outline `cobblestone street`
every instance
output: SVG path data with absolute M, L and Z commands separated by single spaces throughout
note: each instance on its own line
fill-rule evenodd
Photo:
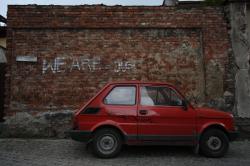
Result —
M 98 159 L 92 156 L 90 152 L 86 150 L 85 145 L 71 140 L 61 139 L 56 140 L 46 139 L 0 139 L 0 166 L 56 166 L 54 165 L 62 166 L 76 166 L 80 165 L 89 166 L 96 165 L 94 166 L 129 165 L 141 165 L 145 166 L 152 165 L 158 166 L 162 165 L 191 166 L 199 166 L 203 165 L 208 166 L 212 165 L 221 166 L 238 166 L 242 165 L 246 166 L 250 165 L 250 141 L 240 141 L 232 143 L 228 154 L 223 158 L 217 159 L 207 158 L 193 153 L 191 148 L 185 147 L 159 147 L 155 146 L 139 147 L 124 147 L 120 155 L 114 159 Z

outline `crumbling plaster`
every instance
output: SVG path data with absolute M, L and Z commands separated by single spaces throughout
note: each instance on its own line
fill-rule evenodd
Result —
M 247 21 L 249 18 L 247 19 L 248 15 L 249 16 L 246 3 L 232 3 L 231 5 L 230 3 L 231 25 L 231 36 L 234 58 L 235 56 L 235 61 L 237 68 L 235 79 L 235 91 L 236 99 L 235 103 L 234 112 L 236 112 L 239 117 L 249 118 L 250 116 L 250 67 L 249 63 L 250 47 L 249 26 L 250 26 Z

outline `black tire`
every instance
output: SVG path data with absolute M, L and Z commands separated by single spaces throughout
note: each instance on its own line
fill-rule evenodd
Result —
M 229 140 L 226 134 L 222 130 L 216 129 L 210 129 L 206 131 L 202 135 L 200 141 L 200 147 L 201 153 L 208 157 L 218 158 L 219 157 L 223 157 L 227 152 L 229 148 Z
M 119 153 L 121 149 L 122 145 L 122 138 L 120 134 L 120 133 L 113 129 L 108 128 L 104 128 L 104 129 L 97 130 L 94 134 L 92 144 L 92 149 L 95 156 L 102 158 L 111 158 L 116 157 Z

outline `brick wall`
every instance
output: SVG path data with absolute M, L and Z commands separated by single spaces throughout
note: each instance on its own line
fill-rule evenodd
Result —
M 7 44 L 8 74 L 5 105 L 7 114 L 12 115 L 18 112 L 28 112 L 32 114 L 37 114 L 37 112 L 62 110 L 73 110 L 93 96 L 107 82 L 118 80 L 137 80 L 166 81 L 178 86 L 181 91 L 193 101 L 197 101 L 199 105 L 208 104 L 219 107 L 217 103 L 224 101 L 223 109 L 228 109 L 232 107 L 232 103 L 226 104 L 224 96 L 226 91 L 230 94 L 235 94 L 229 90 L 229 77 L 225 74 L 230 46 L 226 20 L 224 18 L 223 9 L 218 7 L 206 7 L 202 6 L 190 7 L 181 6 L 173 7 L 126 7 L 116 6 L 112 7 L 102 6 L 44 6 L 28 5 L 24 6 L 8 6 L 8 32 Z M 37 62 L 21 62 L 15 59 L 22 56 L 29 56 L 37 58 Z

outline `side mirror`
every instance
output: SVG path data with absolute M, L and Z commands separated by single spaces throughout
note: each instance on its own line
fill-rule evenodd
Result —
M 188 109 L 188 105 L 186 101 L 184 100 L 182 100 L 182 106 L 184 111 L 187 111 Z

